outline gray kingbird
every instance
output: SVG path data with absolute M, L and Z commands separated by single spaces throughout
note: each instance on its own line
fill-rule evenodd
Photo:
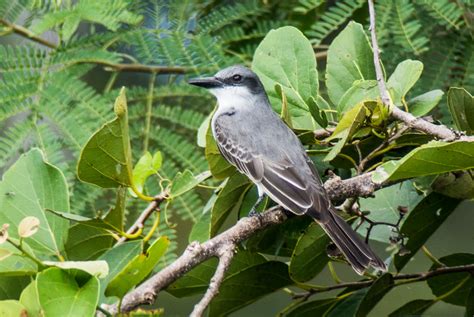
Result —
M 369 266 L 385 271 L 386 267 L 384 263 L 346 222 L 336 214 L 335 209 L 331 203 L 316 169 L 300 141 L 294 133 L 272 109 L 263 85 L 256 74 L 244 66 L 236 65 L 221 70 L 212 77 L 191 79 L 188 84 L 206 88 L 217 98 L 218 107 L 211 120 L 212 132 L 220 151 L 225 159 L 248 177 L 257 186 L 260 199 L 265 194 L 281 206 L 298 215 L 307 214 L 319 223 L 358 274 L 362 275 Z

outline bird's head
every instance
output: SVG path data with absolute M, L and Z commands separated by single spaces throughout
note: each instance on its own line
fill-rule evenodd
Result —
M 232 97 L 236 98 L 240 97 L 245 98 L 252 98 L 265 92 L 262 84 L 257 75 L 247 67 L 240 65 L 235 65 L 221 70 L 211 77 L 207 77 L 190 79 L 187 83 L 197 86 L 202 87 L 207 89 L 220 100 L 225 98 Z

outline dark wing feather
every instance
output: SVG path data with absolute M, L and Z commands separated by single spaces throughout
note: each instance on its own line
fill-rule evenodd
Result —
M 318 178 L 317 174 L 313 174 L 313 165 L 308 169 L 303 169 L 309 172 L 303 175 L 301 167 L 293 163 L 287 156 L 283 159 L 276 161 L 262 155 L 256 151 L 253 152 L 234 141 L 230 136 L 229 138 L 217 122 L 214 126 L 214 132 L 218 147 L 223 156 L 241 172 L 245 174 L 256 183 L 261 185 L 265 190 L 269 197 L 284 207 L 297 214 L 304 214 L 311 208 L 325 213 L 329 205 L 326 195 Z

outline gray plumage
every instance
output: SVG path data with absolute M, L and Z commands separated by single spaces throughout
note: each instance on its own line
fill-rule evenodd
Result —
M 257 75 L 244 66 L 237 65 L 221 70 L 213 77 L 190 80 L 188 83 L 206 88 L 217 97 L 218 107 L 212 119 L 213 134 L 220 151 L 226 160 L 251 179 L 257 186 L 260 194 L 265 193 L 273 200 L 285 208 L 298 215 L 307 214 L 317 221 L 345 256 L 358 274 L 362 274 L 370 266 L 386 271 L 385 264 L 353 230 L 349 225 L 336 214 L 313 163 L 307 155 L 303 146 L 297 137 L 272 109 L 262 84 Z

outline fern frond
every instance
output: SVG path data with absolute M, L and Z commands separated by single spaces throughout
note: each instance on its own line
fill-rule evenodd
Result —
M 204 120 L 206 116 L 202 113 L 198 112 L 194 110 L 188 109 L 182 107 L 174 106 L 159 105 L 159 106 L 154 107 L 153 111 L 151 115 L 153 119 L 165 120 L 169 123 L 173 124 L 174 126 L 183 127 L 190 130 L 197 131 L 200 125 Z M 143 108 L 135 107 L 131 107 L 129 117 L 129 121 L 144 120 Z
M 462 18 L 463 12 L 462 8 L 455 3 L 451 2 L 448 0 L 435 0 L 437 1 L 429 0 L 421 0 L 423 1 L 418 1 L 428 12 L 433 18 L 441 24 L 446 26 L 449 29 L 454 27 L 457 31 L 461 28 L 464 23 Z
M 63 8 L 59 7 L 56 11 L 49 12 L 42 16 L 38 23 L 34 25 L 33 30 L 38 33 L 42 33 L 57 26 L 62 25 L 62 33 L 65 39 L 69 39 L 76 30 L 82 20 L 103 25 L 108 29 L 114 31 L 118 29 L 122 23 L 133 25 L 141 21 L 142 17 L 128 10 L 130 2 L 126 0 L 104 0 L 100 1 L 92 0 L 81 0 L 71 7 Z
M 451 85 L 453 69 L 457 66 L 457 54 L 462 44 L 462 40 L 458 36 L 454 35 L 455 36 L 448 36 L 440 38 L 434 35 L 431 39 L 431 45 L 430 54 L 426 54 L 426 58 L 424 60 L 424 70 L 419 82 L 414 88 L 416 92 L 424 92 L 436 89 L 443 89 L 445 90 Z
M 13 0 L 11 1 L 0 1 L 0 17 L 10 22 L 15 22 L 17 19 L 21 14 L 23 12 L 27 10 L 27 5 L 26 7 L 25 1 L 19 0 Z
M 293 9 L 293 11 L 298 13 L 305 14 L 306 14 L 310 11 L 315 9 L 325 2 L 323 1 L 325 0 L 299 0 L 298 2 Z
M 10 126 L 6 128 L 2 127 L 2 131 L 0 141 L 0 167 L 5 167 L 15 159 L 29 142 L 31 143 L 30 139 L 33 127 L 32 123 L 30 119 L 26 118 L 27 119 L 18 119 L 9 123 Z
M 383 47 L 389 39 L 390 31 L 390 25 L 392 18 L 393 20 L 394 2 L 391 0 L 379 0 L 375 2 L 376 22 L 376 29 L 378 42 L 381 47 Z
M 254 0 L 247 0 L 236 2 L 230 5 L 222 5 L 219 7 L 214 9 L 208 14 L 198 19 L 198 26 L 197 28 L 200 33 L 208 33 L 217 31 L 225 26 L 226 26 L 238 21 L 253 21 L 255 17 L 262 14 L 267 11 L 267 8 L 258 1 Z
M 428 49 L 428 38 L 427 38 L 419 32 L 422 26 L 419 20 L 416 19 L 414 15 L 415 11 L 414 5 L 408 1 L 410 0 L 398 0 L 394 1 L 395 7 L 395 12 L 393 22 L 393 33 L 395 42 L 407 50 L 414 53 L 415 55 L 419 55 Z
M 166 160 L 166 156 L 173 161 L 182 169 L 188 168 L 194 173 L 199 173 L 207 169 L 207 161 L 205 160 L 201 149 L 194 144 L 190 142 L 180 135 L 170 130 L 164 128 L 154 129 L 150 134 L 150 138 L 154 145 L 153 147 L 163 152 Z
M 338 29 L 354 12 L 362 6 L 366 2 L 363 0 L 344 0 L 340 1 L 336 1 L 334 5 L 329 7 L 323 14 L 310 28 L 306 33 L 310 39 L 311 42 L 316 45 L 320 44 L 326 37 L 334 31 Z

